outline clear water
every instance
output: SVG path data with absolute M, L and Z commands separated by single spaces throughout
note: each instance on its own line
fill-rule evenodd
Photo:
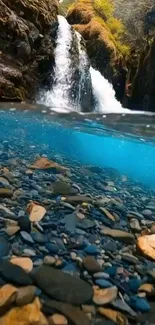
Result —
M 67 161 L 72 166 L 78 164 L 81 166 L 86 166 L 91 165 L 106 168 L 115 168 L 121 175 L 125 175 L 135 181 L 155 190 L 155 115 L 143 115 L 125 114 L 121 115 L 117 114 L 97 115 L 91 114 L 87 115 L 75 113 L 64 114 L 52 112 L 43 106 L 27 105 L 16 105 L 16 111 L 14 105 L 1 103 L 0 118 L 0 151 L 3 143 L 7 143 L 11 146 L 12 156 L 16 156 L 20 159 L 25 159 L 32 162 L 37 154 L 42 155 L 47 155 L 49 159 L 52 159 L 63 164 Z M 5 163 L 0 153 L 0 163 L 4 165 Z

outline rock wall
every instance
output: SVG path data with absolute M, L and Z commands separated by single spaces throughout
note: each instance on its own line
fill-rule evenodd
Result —
M 55 31 L 57 26 L 58 0 L 18 0 L 14 1 L 10 0 L 0 0 L 0 101 L 17 100 L 22 101 L 26 99 L 31 99 L 35 98 L 36 90 L 47 75 L 49 68 L 51 68 L 54 63 L 54 59 Z

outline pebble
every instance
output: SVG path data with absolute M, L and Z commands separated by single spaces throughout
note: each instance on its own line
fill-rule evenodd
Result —
M 20 234 L 23 240 L 28 243 L 30 244 L 34 244 L 34 241 L 30 235 L 30 234 L 25 231 L 21 231 Z
M 46 242 L 45 246 L 48 251 L 52 254 L 57 254 L 59 251 L 59 246 L 57 244 L 47 243 Z
M 5 261 L 0 264 L 0 276 L 5 280 L 9 282 L 14 284 L 26 286 L 26 285 L 30 285 L 32 284 L 32 280 L 29 275 L 28 275 L 24 269 L 17 265 L 11 263 L 7 261 Z
M 16 304 L 18 306 L 22 306 L 26 305 L 30 303 L 34 300 L 36 293 L 36 287 L 34 286 L 29 286 L 31 285 L 18 288 L 17 291 Z
M 99 279 L 95 280 L 96 285 L 97 285 L 101 288 L 107 288 L 112 287 L 112 284 L 108 281 L 104 279 Z
M 95 279 L 109 279 L 110 277 L 110 275 L 104 272 L 96 272 L 98 273 L 94 273 L 93 276 Z
M 88 256 L 84 258 L 82 262 L 83 262 L 83 267 L 90 273 L 94 273 L 99 272 L 101 271 L 101 267 L 99 263 L 97 262 L 95 258 L 91 256 Z
M 19 225 L 21 231 L 26 231 L 24 232 L 30 233 L 31 229 L 31 223 L 28 217 L 28 216 L 25 215 L 25 216 L 20 217 L 18 221 L 18 225 Z
M 111 287 L 106 289 L 97 289 L 94 291 L 93 302 L 97 305 L 102 305 L 107 304 L 115 300 L 117 296 L 118 290 L 116 286 Z
M 49 320 L 49 325 L 67 325 L 68 323 L 68 321 L 66 317 L 60 314 L 56 314 L 52 315 L 50 318 L 49 316 L 48 322 Z
M 50 256 L 45 256 L 43 262 L 45 265 L 54 265 L 56 261 L 56 259 L 54 257 Z
M 106 227 L 102 227 L 101 232 L 100 230 L 101 235 L 107 235 L 112 237 L 116 239 L 117 240 L 119 240 L 129 244 L 131 243 L 131 244 L 135 242 L 133 234 L 131 234 L 131 233 L 120 230 L 113 229 Z
M 99 313 L 109 319 L 115 323 L 119 325 L 121 324 L 124 325 L 128 325 L 128 321 L 126 316 L 120 312 L 107 308 L 99 307 L 98 310 Z
M 88 245 L 88 246 L 84 248 L 84 252 L 91 255 L 95 255 L 99 254 L 99 248 L 95 245 Z
M 7 284 L 3 286 L 0 289 L 0 311 L 1 313 L 5 311 L 5 308 L 11 307 L 12 304 L 16 301 L 17 293 L 17 289 L 13 286 L 9 284 Z
M 24 269 L 27 273 L 31 272 L 33 268 L 33 264 L 30 258 L 24 257 L 15 257 L 11 258 L 10 262 L 13 264 L 17 265 Z
M 16 234 L 20 229 L 20 227 L 18 226 L 8 226 L 5 230 L 5 232 L 8 236 L 12 236 Z

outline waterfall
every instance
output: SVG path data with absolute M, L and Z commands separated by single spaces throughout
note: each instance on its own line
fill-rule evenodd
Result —
M 51 90 L 40 92 L 40 99 L 38 102 L 46 105 L 58 111 L 66 110 L 66 109 L 71 111 L 74 110 L 80 111 L 84 106 L 84 111 L 91 111 L 92 103 L 91 93 L 91 89 L 87 89 L 92 87 L 93 96 L 95 100 L 95 111 L 103 113 L 112 112 L 125 112 L 129 110 L 123 109 L 120 103 L 116 100 L 115 96 L 115 92 L 111 84 L 102 76 L 100 72 L 90 67 L 88 58 L 85 50 L 81 43 L 82 38 L 80 34 L 76 32 L 74 33 L 74 37 L 76 37 L 78 54 L 79 55 L 78 70 L 81 77 L 74 81 L 74 85 L 77 81 L 76 92 L 78 92 L 75 97 L 72 91 L 73 75 L 74 77 L 71 55 L 70 51 L 72 46 L 73 36 L 72 27 L 68 23 L 66 19 L 62 16 L 58 16 L 59 25 L 55 53 L 55 59 L 54 80 L 53 85 Z M 88 101 L 88 95 L 91 98 Z M 86 103 L 82 105 L 82 101 Z

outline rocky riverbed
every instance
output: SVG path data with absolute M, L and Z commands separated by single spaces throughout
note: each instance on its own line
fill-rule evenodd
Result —
M 84 166 L 76 161 L 69 161 L 65 156 L 52 154 L 48 157 L 41 150 L 39 155 L 34 145 L 29 156 L 27 146 L 21 153 L 19 145 L 16 151 L 14 146 L 6 141 L 0 143 L 0 325 L 68 325 L 100 325 L 155 324 L 155 192 L 141 184 L 135 182 L 111 168 L 100 168 L 93 166 Z

